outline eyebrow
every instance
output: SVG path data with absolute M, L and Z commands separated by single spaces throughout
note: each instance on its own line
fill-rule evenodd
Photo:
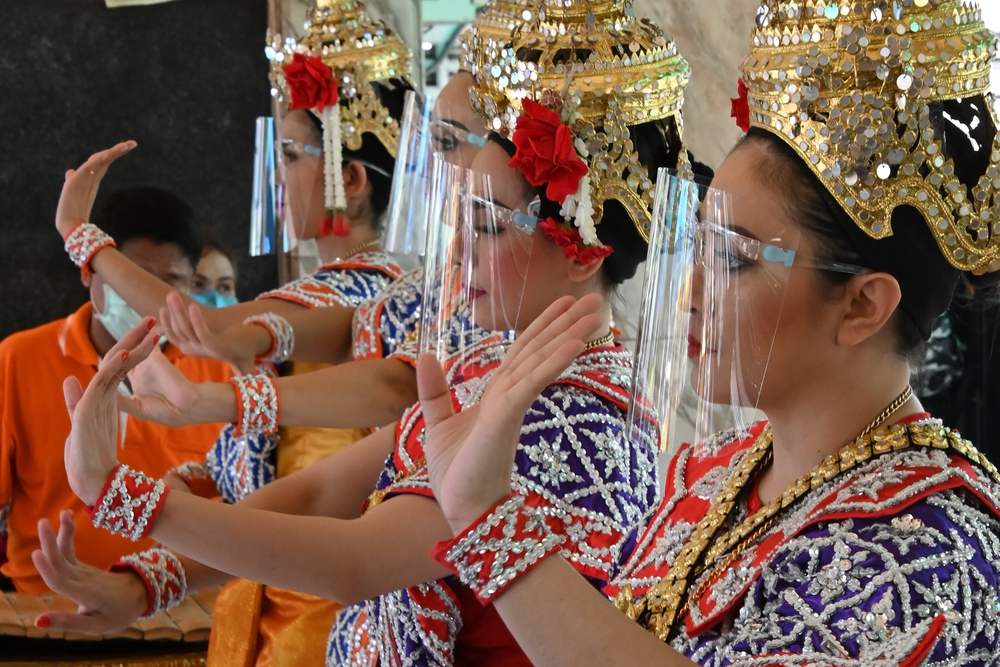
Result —
M 439 123 L 440 122 L 444 124 L 450 125 L 459 129 L 469 132 L 469 129 L 465 125 L 460 122 L 450 119 L 439 119 Z
M 490 205 L 497 206 L 512 211 L 520 210 L 516 207 L 510 206 L 499 200 L 494 197 L 488 198 L 477 195 L 474 195 L 474 203 L 481 206 Z
M 729 228 L 730 230 L 742 236 L 755 240 L 760 240 L 759 238 L 748 230 L 738 225 L 734 225 Z

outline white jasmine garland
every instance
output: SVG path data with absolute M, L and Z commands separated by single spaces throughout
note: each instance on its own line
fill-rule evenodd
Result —
M 342 151 L 342 126 L 341 115 L 339 109 L 339 105 L 334 105 L 333 110 L 333 125 L 334 135 L 333 139 L 334 169 L 334 208 L 338 211 L 346 211 L 346 197 L 342 167 L 343 162 Z
M 582 241 L 587 245 L 599 247 L 603 245 L 597 236 L 596 227 L 593 218 L 594 212 L 590 195 L 590 179 L 589 174 L 582 178 L 576 195 L 574 224 L 579 229 Z
M 569 220 L 575 217 L 577 209 L 577 195 L 573 194 L 566 197 L 560 210 L 560 214 L 564 219 Z
M 328 106 L 322 111 L 323 138 L 324 170 L 324 192 L 325 206 L 327 210 L 333 210 L 335 201 L 334 170 L 335 161 L 334 148 L 333 107 Z

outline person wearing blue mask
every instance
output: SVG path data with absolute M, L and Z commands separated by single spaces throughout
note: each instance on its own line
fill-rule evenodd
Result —
M 141 317 L 100 277 L 84 270 L 81 277 L 90 294 L 89 301 L 68 317 L 14 334 L 0 342 L 0 507 L 10 502 L 7 520 L 9 532 L 1 585 L 29 594 L 45 594 L 49 592 L 30 557 L 39 546 L 38 520 L 58 518 L 61 510 L 69 509 L 82 533 L 76 548 L 106 567 L 142 546 L 117 537 L 106 538 L 91 527 L 88 508 L 76 500 L 65 477 L 63 444 L 72 427 L 66 410 L 58 409 L 66 377 L 73 376 L 86 386 L 95 375 L 101 359 Z M 176 195 L 155 187 L 134 187 L 111 193 L 93 217 L 94 223 L 117 239 L 122 255 L 180 291 L 188 291 L 202 247 L 190 207 Z M 174 429 L 123 416 L 120 426 L 119 451 L 148 473 L 164 472 L 192 458 L 204 457 L 216 438 L 221 424 Z M 185 356 L 177 347 L 166 344 L 162 353 L 189 379 L 225 381 L 232 373 L 224 362 Z
M 238 274 L 234 257 L 231 251 L 220 244 L 213 233 L 209 233 L 202 238 L 202 253 L 194 272 L 189 291 L 189 295 L 201 304 L 213 308 L 227 307 L 239 303 L 236 293 L 236 285 Z

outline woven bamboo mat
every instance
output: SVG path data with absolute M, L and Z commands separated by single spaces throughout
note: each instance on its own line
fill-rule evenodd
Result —
M 101 637 L 70 632 L 66 633 L 34 627 L 34 622 L 39 614 L 49 611 L 76 611 L 77 605 L 68 599 L 57 595 L 30 595 L 22 593 L 0 593 L 0 636 L 58 639 L 74 641 L 98 641 L 102 639 L 163 640 L 190 642 L 204 642 L 208 640 L 212 621 L 211 614 L 220 589 L 216 587 L 189 596 L 177 607 L 147 620 L 138 621 L 121 632 Z

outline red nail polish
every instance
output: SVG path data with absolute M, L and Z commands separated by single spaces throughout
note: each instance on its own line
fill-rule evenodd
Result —
M 47 617 L 40 617 L 36 619 L 35 624 L 36 628 L 45 629 L 51 627 L 51 619 Z
M 147 330 L 150 331 L 153 329 L 156 324 L 156 319 L 154 318 L 152 319 L 151 319 L 147 326 Z
M 129 355 L 129 353 L 127 350 L 123 352 L 121 358 L 123 362 L 126 361 Z

